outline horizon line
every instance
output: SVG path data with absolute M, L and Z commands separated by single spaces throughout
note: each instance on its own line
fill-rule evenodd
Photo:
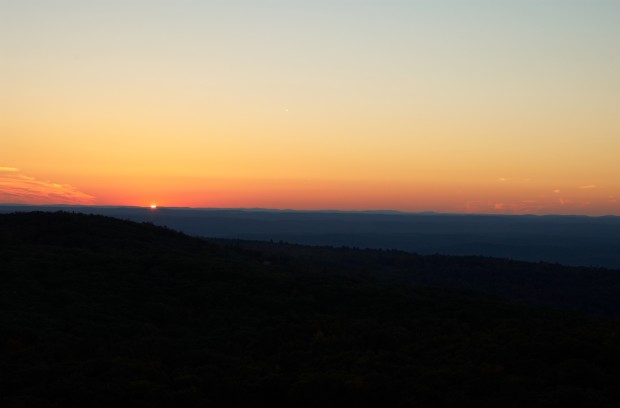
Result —
M 358 210 L 332 209 L 328 208 L 311 210 L 305 209 L 279 208 L 249 207 L 201 207 L 179 206 L 157 206 L 155 210 L 148 205 L 144 206 L 130 205 L 98 205 L 76 204 L 36 204 L 14 203 L 0 203 L 0 207 L 57 207 L 64 208 L 68 207 L 79 208 L 120 208 L 143 209 L 151 211 L 156 211 L 168 209 L 173 210 L 195 210 L 218 211 L 224 210 L 235 211 L 289 212 L 310 213 L 354 213 L 367 214 L 374 213 L 387 215 L 391 214 L 396 215 L 424 215 L 463 216 L 479 216 L 534 217 L 586 217 L 591 218 L 620 217 L 620 215 L 611 214 L 599 215 L 577 214 L 557 214 L 553 213 L 547 214 L 526 213 L 520 214 L 494 213 L 474 213 L 442 212 L 430 210 L 426 211 L 407 211 L 388 209 L 374 209 Z

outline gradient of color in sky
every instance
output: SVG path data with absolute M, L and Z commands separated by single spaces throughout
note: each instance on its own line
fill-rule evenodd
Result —
M 104 205 L 295 208 L 300 209 L 386 209 L 453 212 L 620 215 L 620 0 L 376 0 L 248 1 L 133 0 L 0 0 L 0 203 L 78 203 Z

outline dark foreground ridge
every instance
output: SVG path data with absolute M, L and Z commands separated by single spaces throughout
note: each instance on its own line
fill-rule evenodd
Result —
M 64 213 L 20 213 L 0 216 L 0 405 L 5 406 L 106 406 L 123 403 L 133 406 L 325 406 L 498 407 L 613 407 L 620 398 L 620 322 L 600 316 L 617 314 L 620 309 L 610 294 L 618 289 L 617 271 L 534 264 L 479 257 L 421 256 L 394 251 L 323 248 L 256 242 L 202 240 L 149 224 L 141 224 L 99 216 Z M 489 294 L 504 296 L 530 305 L 511 303 Z M 564 309 L 554 311 L 532 306 L 543 304 Z M 568 309 L 589 312 L 576 314 Z

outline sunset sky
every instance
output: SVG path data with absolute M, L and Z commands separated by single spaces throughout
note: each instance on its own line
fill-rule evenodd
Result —
M 67 203 L 105 205 L 228 207 L 365 210 L 376 209 L 470 213 L 620 215 L 620 0 L 245 0 L 0 0 L 0 203 Z

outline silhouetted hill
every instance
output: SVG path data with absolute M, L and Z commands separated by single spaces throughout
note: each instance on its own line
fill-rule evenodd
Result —
M 381 212 L 305 211 L 285 211 L 250 209 L 206 209 L 160 208 L 156 211 L 135 207 L 61 207 L 71 211 L 94 213 L 142 222 L 148 221 L 196 236 L 254 240 L 273 240 L 308 245 L 349 246 L 363 248 L 397 249 L 422 254 L 434 254 L 501 257 L 536 262 L 556 262 L 567 265 L 605 267 L 620 269 L 620 217 L 552 216 L 522 215 L 518 216 Z M 60 207 L 41 207 L 0 205 L 0 212 L 43 210 L 55 211 Z
M 510 407 L 615 406 L 620 397 L 620 324 L 616 321 L 519 305 L 455 287 L 482 290 L 535 304 L 568 275 L 556 295 L 566 294 L 568 302 L 552 301 L 553 305 L 589 310 L 590 297 L 584 296 L 617 284 L 616 272 L 472 257 L 419 256 L 397 251 L 318 248 L 260 242 L 202 240 L 159 227 L 98 216 L 63 213 L 20 213 L 0 216 L 0 402 L 4 406 L 108 406 L 122 403 L 134 406 L 358 406 L 506 406 Z M 613 302 L 604 304 L 607 314 L 619 311 Z M 586 285 L 594 284 L 569 293 L 574 284 Z
M 295 265 L 314 268 L 325 272 L 347 270 L 363 273 L 378 274 L 384 279 L 397 279 L 408 284 L 458 289 L 479 292 L 527 304 L 583 312 L 595 315 L 620 317 L 620 271 L 602 268 L 572 267 L 542 262 L 534 263 L 501 258 L 474 256 L 421 255 L 395 250 L 378 250 L 347 247 L 322 247 L 258 241 L 244 241 L 232 240 L 223 242 L 258 251 L 268 258 Z

